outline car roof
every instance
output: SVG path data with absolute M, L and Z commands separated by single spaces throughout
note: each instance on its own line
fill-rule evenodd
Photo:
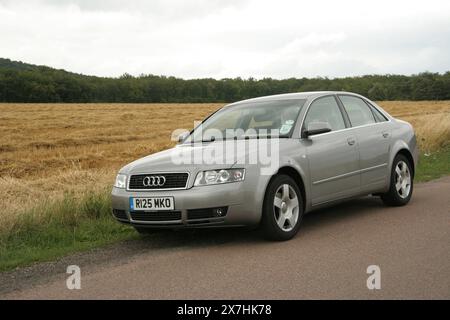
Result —
M 309 92 L 305 92 L 293 93 L 273 95 L 260 97 L 249 99 L 244 100 L 232 103 L 225 107 L 234 106 L 240 104 L 255 102 L 259 102 L 278 101 L 283 100 L 306 99 L 313 99 L 321 96 L 333 94 L 344 94 L 358 96 L 363 97 L 354 93 L 342 91 L 313 91 Z

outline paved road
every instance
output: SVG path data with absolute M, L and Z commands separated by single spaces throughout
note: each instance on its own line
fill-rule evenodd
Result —
M 306 216 L 301 230 L 297 237 L 288 242 L 278 243 L 262 241 L 257 233 L 244 230 L 204 230 L 160 233 L 143 240 L 133 241 L 88 253 L 65 258 L 54 264 L 40 265 L 6 274 L 0 275 L 3 285 L 0 289 L 0 298 L 42 298 L 178 298 L 182 299 L 217 298 L 297 299 L 302 298 L 450 298 L 450 176 L 430 183 L 417 184 L 412 201 L 408 206 L 399 208 L 385 208 L 379 199 L 369 197 L 352 201 L 334 208 L 323 210 Z M 65 268 L 68 264 L 78 264 L 82 267 L 81 290 L 67 290 Z M 378 265 L 381 269 L 381 290 L 369 291 L 366 286 L 367 275 L 366 270 L 369 265 Z

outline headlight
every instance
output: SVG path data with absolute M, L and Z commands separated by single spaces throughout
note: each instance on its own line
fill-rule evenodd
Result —
M 222 170 L 217 170 L 203 171 L 198 173 L 195 180 L 194 186 L 198 186 L 218 184 L 243 181 L 245 177 L 245 169 L 224 169 Z
M 123 174 L 118 174 L 115 181 L 114 186 L 118 188 L 126 188 L 126 186 L 127 176 Z

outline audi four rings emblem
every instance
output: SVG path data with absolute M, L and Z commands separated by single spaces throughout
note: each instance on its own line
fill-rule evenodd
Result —
M 146 187 L 160 187 L 164 185 L 166 181 L 166 178 L 163 176 L 146 176 L 143 180 L 143 185 Z

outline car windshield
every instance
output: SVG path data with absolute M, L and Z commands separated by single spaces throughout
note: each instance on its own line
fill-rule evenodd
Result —
M 285 138 L 290 137 L 297 121 L 298 115 L 306 100 L 304 99 L 298 99 L 294 100 L 289 100 L 262 102 L 254 102 L 244 103 L 222 109 L 212 115 L 195 128 L 191 134 L 184 143 L 204 141 L 203 142 L 234 139 L 267 138 L 278 137 Z

